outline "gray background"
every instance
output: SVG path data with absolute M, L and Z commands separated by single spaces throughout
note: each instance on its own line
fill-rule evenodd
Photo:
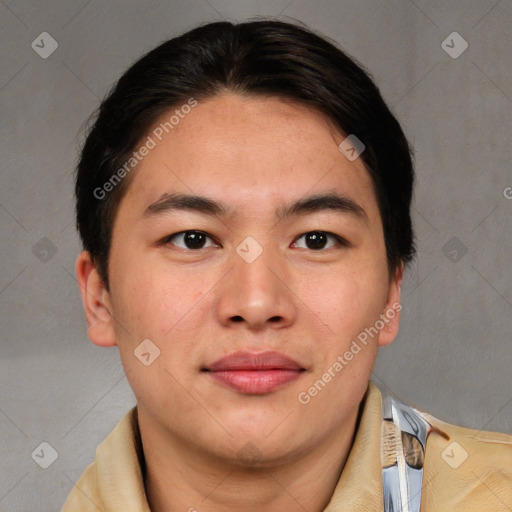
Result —
M 241 20 L 257 15 L 269 15 L 292 21 L 297 19 L 332 38 L 370 70 L 414 146 L 416 154 L 417 182 L 413 212 L 420 256 L 406 273 L 403 294 L 404 311 L 400 334 L 393 345 L 381 351 L 373 381 L 391 390 L 400 398 L 448 422 L 477 429 L 512 432 L 511 330 L 512 304 L 511 240 L 512 200 L 505 197 L 512 186 L 511 157 L 512 92 L 510 42 L 512 1 L 433 1 L 429 0 L 353 1 L 262 0 L 255 2 L 226 0 L 150 1 L 48 0 L 0 1 L 0 109 L 1 180 L 0 199 L 0 301 L 2 314 L 0 423 L 2 463 L 0 467 L 0 511 L 58 511 L 77 478 L 93 459 L 95 449 L 134 402 L 115 349 L 98 349 L 88 341 L 84 316 L 74 273 L 74 262 L 80 248 L 74 228 L 72 178 L 83 123 L 112 84 L 131 62 L 159 43 L 202 22 L 224 19 Z M 30 456 L 44 440 L 58 451 L 58 459 L 45 471 Z M 442 47 L 442 42 L 455 30 L 469 43 L 467 50 L 454 60 Z M 58 49 L 44 60 L 30 46 L 46 31 L 58 42 Z

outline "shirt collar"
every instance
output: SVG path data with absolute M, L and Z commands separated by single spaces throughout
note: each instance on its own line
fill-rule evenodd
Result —
M 337 485 L 330 501 L 324 512 L 339 512 L 347 510 L 381 510 L 383 505 L 382 473 L 380 447 L 381 443 L 382 408 L 382 399 L 379 389 L 370 381 L 368 388 L 362 404 L 362 410 L 353 444 Z
M 343 510 L 379 510 L 382 506 L 382 490 L 380 449 L 381 427 L 381 395 L 377 387 L 370 382 L 362 404 L 362 409 L 354 442 L 339 480 L 332 497 L 324 512 L 339 512 Z M 122 419 L 112 432 L 98 447 L 96 453 L 98 486 L 105 508 L 105 512 L 118 512 L 122 510 L 126 512 L 150 512 L 144 488 L 142 446 L 137 418 L 137 408 L 133 407 Z

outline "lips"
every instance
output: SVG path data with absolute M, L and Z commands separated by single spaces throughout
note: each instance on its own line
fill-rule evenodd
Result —
M 270 351 L 256 354 L 246 352 L 237 352 L 224 357 L 216 361 L 203 370 L 212 378 L 220 384 L 235 390 L 243 394 L 264 394 L 272 392 L 294 380 L 298 379 L 305 370 L 298 362 L 278 352 Z

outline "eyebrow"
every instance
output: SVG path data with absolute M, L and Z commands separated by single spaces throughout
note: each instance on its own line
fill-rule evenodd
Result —
M 148 206 L 144 213 L 144 217 L 146 217 L 178 210 L 194 211 L 214 216 L 227 216 L 230 210 L 221 203 L 209 198 L 201 196 L 184 194 L 172 194 L 164 193 L 158 200 Z
M 363 221 L 368 221 L 368 217 L 364 209 L 352 199 L 346 196 L 340 195 L 336 193 L 326 193 L 324 194 L 312 195 L 294 202 L 288 205 L 281 206 L 276 212 L 276 216 L 280 219 L 287 217 L 298 215 L 306 215 L 312 213 L 326 211 L 333 211 L 351 215 Z
M 335 193 L 327 193 L 309 196 L 279 207 L 275 212 L 278 219 L 309 214 L 324 211 L 333 211 L 350 215 L 363 221 L 368 222 L 368 217 L 364 209 L 351 198 Z M 148 206 L 145 210 L 143 216 L 148 217 L 174 211 L 193 211 L 212 216 L 228 216 L 233 210 L 221 202 L 202 196 L 186 194 L 172 194 L 164 193 L 160 198 Z

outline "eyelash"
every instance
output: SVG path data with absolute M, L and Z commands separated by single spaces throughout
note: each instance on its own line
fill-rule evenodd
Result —
M 172 246 L 171 240 L 177 237 L 186 235 L 188 233 L 195 233 L 204 235 L 215 243 L 219 245 L 218 242 L 215 242 L 214 238 L 205 232 L 198 230 L 187 230 L 179 232 L 166 236 L 161 242 L 162 245 L 166 245 L 171 244 Z M 326 235 L 329 237 L 334 238 L 337 243 L 339 247 L 345 247 L 350 246 L 348 242 L 340 236 L 330 232 L 318 230 L 314 230 L 303 233 L 295 239 L 293 243 L 295 243 L 300 239 L 306 235 L 310 233 L 321 233 Z M 202 247 L 198 249 L 193 249 L 185 247 L 178 247 L 181 249 L 188 251 L 197 252 L 206 248 Z M 314 249 L 309 249 L 310 251 L 317 252 L 321 252 L 336 247 L 326 247 L 328 248 Z

